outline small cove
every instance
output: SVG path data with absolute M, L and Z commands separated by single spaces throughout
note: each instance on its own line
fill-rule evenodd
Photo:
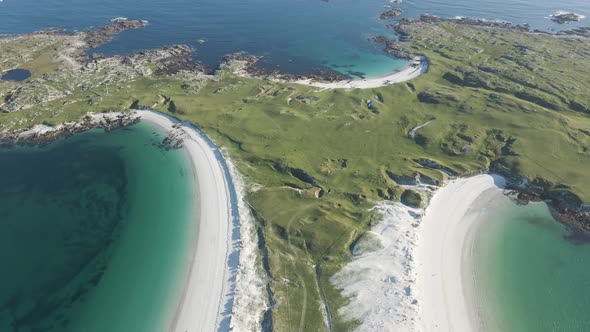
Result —
M 93 130 L 40 147 L 21 147 L 0 150 L 0 262 L 4 268 L 0 280 L 0 331 L 164 331 L 174 315 L 182 280 L 186 272 L 189 251 L 194 234 L 192 173 L 190 163 L 182 150 L 166 150 L 159 144 L 166 135 L 150 123 L 143 123 L 106 133 L 101 130 Z

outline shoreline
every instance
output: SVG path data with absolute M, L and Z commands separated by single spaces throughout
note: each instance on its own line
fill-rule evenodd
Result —
M 478 331 L 486 328 L 481 313 L 482 302 L 475 287 L 473 256 L 474 242 L 485 218 L 486 211 L 496 200 L 499 195 L 504 195 L 505 179 L 498 175 L 481 174 L 476 176 L 452 180 L 433 192 L 426 188 L 422 190 L 425 195 L 433 195 L 427 208 L 410 208 L 398 202 L 378 202 L 374 208 L 382 215 L 382 220 L 354 244 L 352 261 L 330 279 L 332 283 L 350 302 L 338 312 L 361 323 L 355 331 Z
M 497 195 L 503 195 L 504 180 L 501 176 L 484 174 L 469 178 L 454 180 L 438 190 L 432 198 L 423 218 L 420 233 L 420 243 L 417 249 L 417 272 L 422 300 L 422 321 L 424 330 L 451 331 L 473 331 L 486 329 L 478 307 L 482 304 L 475 289 L 473 253 L 478 232 L 485 221 L 486 210 L 492 205 Z
M 384 76 L 373 78 L 348 80 L 344 81 L 328 82 L 322 82 L 311 79 L 296 80 L 292 81 L 287 81 L 287 83 L 293 83 L 328 89 L 356 89 L 354 88 L 364 89 L 377 88 L 386 86 L 397 83 L 405 82 L 416 78 L 427 72 L 429 68 L 428 59 L 422 55 L 418 55 L 413 58 L 410 63 L 400 70 Z
M 184 125 L 176 126 L 180 121 L 166 115 L 149 111 L 136 111 L 141 119 L 157 126 L 166 131 L 181 131 L 183 136 L 183 147 L 191 162 L 193 171 L 197 210 L 195 218 L 197 234 L 191 249 L 189 268 L 173 321 L 168 330 L 181 332 L 192 331 L 215 331 L 229 329 L 229 318 L 225 309 L 233 306 L 233 290 L 235 286 L 230 279 L 234 276 L 230 270 L 233 266 L 229 255 L 239 255 L 239 248 L 235 247 L 234 242 L 239 239 L 239 215 L 235 215 L 235 190 L 232 194 L 231 178 L 226 177 L 226 171 L 206 139 L 192 128 Z M 238 256 L 233 258 L 237 264 Z

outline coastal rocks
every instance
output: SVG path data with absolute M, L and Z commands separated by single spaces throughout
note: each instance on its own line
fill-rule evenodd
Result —
M 407 35 L 407 32 L 404 27 L 417 21 L 425 23 L 434 23 L 449 22 L 457 24 L 466 25 L 485 27 L 501 28 L 524 32 L 529 32 L 529 25 L 514 25 L 510 22 L 498 21 L 493 21 L 482 19 L 476 19 L 468 17 L 462 17 L 446 18 L 428 14 L 421 14 L 418 20 L 406 19 L 406 18 L 399 20 L 396 24 L 391 25 L 396 32 L 401 35 Z
M 307 73 L 297 74 L 286 73 L 276 69 L 271 70 L 263 68 L 257 65 L 262 57 L 241 53 L 236 53 L 227 55 L 222 58 L 220 68 L 225 69 L 239 76 L 257 78 L 265 78 L 283 82 L 290 82 L 306 80 L 314 80 L 328 82 L 333 82 L 350 80 L 350 77 L 326 68 L 316 68 Z
M 94 128 L 101 128 L 108 131 L 122 127 L 126 127 L 136 123 L 141 119 L 135 113 L 88 113 L 80 122 L 67 122 L 57 126 L 41 125 L 37 125 L 32 128 L 0 132 L 0 144 L 4 146 L 17 145 L 36 145 L 48 143 L 62 137 L 68 136 Z
M 157 66 L 155 73 L 156 75 L 165 76 L 175 75 L 180 72 L 185 71 L 199 73 L 206 73 L 207 71 L 206 67 L 200 63 L 194 62 L 191 56 L 194 52 L 194 49 L 186 45 L 173 45 L 154 50 L 139 52 L 124 58 L 123 61 L 132 64 L 137 64 L 143 66 L 146 62 L 153 63 Z
M 570 30 L 560 31 L 555 34 L 559 35 L 565 35 L 578 36 L 583 37 L 590 38 L 590 27 L 581 27 L 579 28 L 572 29 Z
M 173 149 L 177 149 L 182 148 L 184 141 L 185 132 L 177 129 L 180 127 L 176 127 L 175 130 L 171 130 L 168 134 L 162 141 L 162 145 L 168 149 L 172 148 Z
M 554 14 L 550 15 L 552 21 L 557 23 L 560 24 L 564 24 L 573 22 L 577 22 L 583 19 L 585 17 L 574 13 L 570 13 L 561 12 Z
M 385 20 L 393 18 L 400 16 L 403 12 L 402 9 L 396 8 L 394 8 L 380 14 L 380 18 L 381 20 Z
M 84 40 L 90 48 L 94 48 L 103 44 L 109 41 L 111 37 L 115 34 L 126 30 L 140 28 L 144 27 L 148 22 L 141 20 L 128 20 L 124 18 L 119 18 L 112 20 L 110 25 L 105 26 L 97 30 L 93 30 L 85 32 L 85 36 Z
M 525 205 L 531 202 L 537 202 L 544 201 L 548 206 L 553 217 L 559 222 L 568 227 L 570 232 L 569 239 L 576 242 L 583 243 L 590 243 L 590 206 L 586 204 L 576 195 L 570 191 L 568 186 L 564 185 L 556 185 L 550 182 L 540 178 L 530 180 L 525 177 L 516 174 L 500 160 L 492 164 L 490 170 L 494 173 L 502 175 L 507 181 L 506 188 L 510 190 L 508 194 L 516 203 Z
M 376 43 L 384 45 L 384 52 L 394 57 L 398 58 L 411 60 L 415 58 L 416 55 L 408 51 L 400 45 L 400 41 L 388 38 L 382 35 L 371 37 L 370 40 Z
M 569 239 L 576 242 L 585 243 L 590 242 L 590 208 L 586 205 L 574 194 L 566 190 L 557 190 L 546 187 L 541 187 L 532 186 L 510 192 L 511 195 L 517 203 L 525 205 L 531 202 L 538 202 L 542 201 L 546 202 L 549 207 L 551 213 L 555 219 L 569 228 L 570 232 Z

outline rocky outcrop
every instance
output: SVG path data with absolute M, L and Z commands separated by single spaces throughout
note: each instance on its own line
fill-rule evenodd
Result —
M 393 18 L 400 16 L 403 12 L 402 9 L 396 8 L 394 8 L 380 14 L 380 18 L 381 20 L 385 20 Z
M 577 36 L 590 38 L 590 27 L 579 27 L 581 28 L 569 29 L 571 30 L 560 31 L 555 34 L 559 35 L 564 35 Z M 536 31 L 534 32 L 538 32 L 540 31 Z
M 551 15 L 551 20 L 559 24 L 564 24 L 573 22 L 577 22 L 584 18 L 583 16 L 573 13 L 558 13 Z
M 236 53 L 227 55 L 222 58 L 220 68 L 228 70 L 240 76 L 273 79 L 273 80 L 289 82 L 305 80 L 311 80 L 327 82 L 336 82 L 349 80 L 352 78 L 345 75 L 327 68 L 315 68 L 308 72 L 299 74 L 295 74 L 283 72 L 277 69 L 269 69 L 263 68 L 257 64 L 262 57 L 251 55 L 244 53 Z
M 557 185 L 545 180 L 538 178 L 530 180 L 517 174 L 503 164 L 501 160 L 494 163 L 491 168 L 491 172 L 504 176 L 507 181 L 507 189 L 511 190 L 509 194 L 517 204 L 527 204 L 530 202 L 536 202 L 543 201 L 547 203 L 554 218 L 561 223 L 567 226 L 570 231 L 570 239 L 576 241 L 585 243 L 590 242 L 590 205 L 585 204 L 579 197 L 570 191 L 568 186 L 564 185 Z
M 0 132 L 0 145 L 4 146 L 21 145 L 35 145 L 46 144 L 59 138 L 68 136 L 95 128 L 102 128 L 108 131 L 123 127 L 129 126 L 140 121 L 139 116 L 134 113 L 102 113 L 98 114 L 92 113 L 88 113 L 81 121 L 75 122 L 67 122 L 57 126 L 41 125 L 37 125 L 31 128 Z
M 404 38 L 400 34 L 400 41 L 391 39 L 382 35 L 378 35 L 371 38 L 370 40 L 377 43 L 384 45 L 384 52 L 392 56 L 397 58 L 406 59 L 410 60 L 416 58 L 417 55 L 410 52 L 405 49 L 401 44 L 401 43 Z M 408 36 L 407 34 L 403 36 Z
M 187 71 L 201 73 L 207 73 L 208 71 L 206 67 L 200 63 L 193 60 L 191 55 L 194 53 L 194 49 L 186 45 L 174 45 L 160 48 L 155 50 L 141 51 L 128 56 L 121 57 L 121 62 L 131 65 L 143 63 L 147 61 L 150 63 L 155 64 L 157 68 L 155 72 L 156 75 L 164 76 L 177 74 L 182 71 Z
M 120 18 L 112 20 L 110 25 L 105 26 L 97 30 L 86 31 L 84 40 L 90 48 L 94 48 L 103 44 L 109 41 L 112 37 L 114 35 L 120 32 L 131 29 L 141 28 L 145 26 L 148 22 L 141 20 L 129 20 Z

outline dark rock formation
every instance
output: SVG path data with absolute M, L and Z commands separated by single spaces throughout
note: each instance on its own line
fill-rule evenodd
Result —
M 388 38 L 384 36 L 380 35 L 379 36 L 375 36 L 370 39 L 372 41 L 384 45 L 384 51 L 388 54 L 397 58 L 406 59 L 410 60 L 416 57 L 416 55 L 406 50 L 400 45 L 400 41 Z M 401 36 L 400 39 L 401 41 Z
M 572 35 L 577 36 L 586 37 L 590 38 L 590 27 L 581 27 L 579 28 L 572 29 L 570 30 L 560 31 L 555 34 L 559 35 Z M 537 32 L 539 31 L 534 31 Z
M 559 13 L 551 15 L 551 20 L 559 24 L 563 24 L 580 21 L 583 17 L 580 15 L 573 13 Z
M 85 40 L 90 48 L 94 48 L 108 42 L 113 35 L 126 30 L 145 27 L 147 21 L 137 20 L 116 19 L 111 21 L 111 24 L 103 27 L 97 30 L 91 30 L 86 32 Z
M 394 8 L 380 14 L 380 18 L 381 20 L 385 20 L 397 17 L 401 15 L 403 11 L 401 9 L 397 8 Z
M 276 69 L 268 69 L 260 67 L 258 63 L 262 57 L 247 54 L 245 53 L 235 53 L 233 54 L 229 54 L 222 57 L 221 66 L 227 65 L 235 61 L 244 62 L 243 69 L 249 76 L 260 78 L 270 78 L 279 80 L 290 81 L 305 80 L 309 79 L 328 82 L 348 81 L 352 78 L 327 68 L 316 68 L 306 73 L 298 74 L 286 73 Z
M 569 187 L 561 185 L 556 185 L 539 178 L 529 181 L 524 177 L 517 175 L 500 160 L 494 163 L 491 168 L 491 172 L 504 176 L 507 180 L 506 188 L 511 190 L 508 194 L 519 204 L 527 204 L 531 202 L 543 201 L 547 203 L 554 218 L 561 223 L 567 226 L 570 231 L 570 239 L 579 242 L 585 243 L 590 242 L 590 206 L 586 204 L 576 195 L 569 191 Z
M 140 121 L 140 118 L 132 113 L 121 114 L 115 117 L 104 117 L 98 122 L 92 121 L 88 116 L 79 122 L 67 123 L 57 127 L 53 130 L 49 130 L 41 132 L 35 132 L 27 134 L 31 128 L 2 132 L 0 134 L 0 146 L 25 145 L 40 145 L 48 143 L 62 137 L 66 137 L 78 133 L 94 128 L 101 128 L 108 131 L 123 127 L 127 127 Z

